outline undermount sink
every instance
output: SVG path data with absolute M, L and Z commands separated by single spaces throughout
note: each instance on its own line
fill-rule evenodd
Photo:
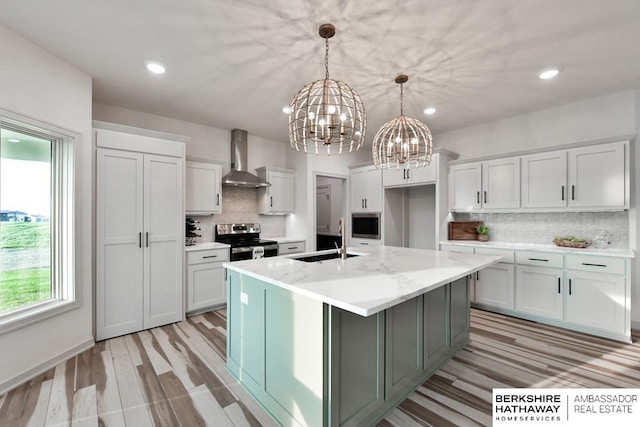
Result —
M 327 253 L 317 254 L 303 256 L 299 257 L 291 257 L 293 259 L 305 262 L 317 262 L 334 259 L 340 258 L 340 253 L 336 252 L 331 252 Z M 347 258 L 352 257 L 359 256 L 359 254 L 347 253 Z

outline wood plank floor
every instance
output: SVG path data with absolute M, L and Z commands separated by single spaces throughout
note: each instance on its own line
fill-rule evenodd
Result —
M 205 426 L 270 426 L 275 424 L 225 369 L 226 311 L 221 310 L 189 318 L 183 322 L 104 341 L 0 397 L 0 426 Z M 635 336 L 633 344 L 625 344 L 473 309 L 472 314 L 472 329 L 470 344 L 388 415 L 378 426 L 491 426 L 492 387 L 640 387 L 640 336 Z

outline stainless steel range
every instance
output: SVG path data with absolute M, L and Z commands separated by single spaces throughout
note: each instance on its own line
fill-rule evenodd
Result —
M 231 245 L 230 252 L 230 261 L 246 260 L 265 257 L 278 256 L 278 242 L 271 240 L 260 239 L 260 224 L 255 223 L 253 224 L 217 224 L 215 230 L 215 241 Z

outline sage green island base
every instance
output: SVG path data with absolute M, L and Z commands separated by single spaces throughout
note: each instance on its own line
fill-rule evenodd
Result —
M 467 276 L 444 284 L 366 317 L 272 284 L 241 272 L 227 269 L 228 307 L 227 368 L 280 424 L 287 426 L 356 426 L 373 425 L 411 393 L 469 341 L 469 308 Z

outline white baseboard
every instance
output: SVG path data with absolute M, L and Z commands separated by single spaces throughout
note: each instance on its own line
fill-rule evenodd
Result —
M 637 331 L 639 331 L 640 329 L 640 321 L 636 322 L 637 321 L 631 321 L 631 329 Z
M 94 339 L 92 337 L 86 341 L 52 357 L 38 365 L 25 371 L 6 381 L 0 384 L 0 396 L 21 385 L 35 377 L 45 372 L 60 363 L 94 346 L 95 344 Z

